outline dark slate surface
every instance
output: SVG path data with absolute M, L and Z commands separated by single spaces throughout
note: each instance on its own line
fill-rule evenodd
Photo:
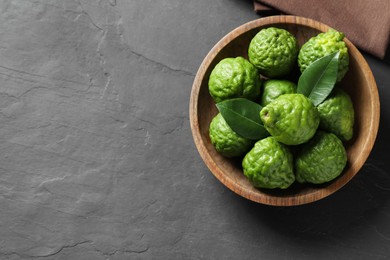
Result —
M 381 98 L 381 124 L 377 142 L 369 159 L 355 179 L 331 197 L 309 205 L 290 208 L 274 208 L 253 203 L 234 194 L 215 179 L 201 160 L 194 145 L 189 125 L 188 106 L 192 81 L 203 58 L 216 42 L 233 28 L 258 17 L 252 10 L 251 2 L 239 0 L 152 1 L 146 0 L 82 0 L 78 1 L 48 0 L 3 0 L 0 6 L 0 259 L 333 259 L 384 259 L 390 257 L 390 168 L 388 155 L 390 122 L 390 65 L 364 53 L 376 78 Z

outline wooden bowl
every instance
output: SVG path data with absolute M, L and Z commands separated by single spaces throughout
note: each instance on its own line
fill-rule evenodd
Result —
M 310 19 L 293 16 L 274 16 L 255 20 L 247 23 L 230 32 L 215 45 L 204 59 L 195 77 L 190 98 L 190 123 L 195 144 L 203 160 L 215 177 L 231 190 L 241 196 L 258 203 L 279 206 L 288 206 L 304 204 L 319 200 L 335 192 L 351 180 L 362 167 L 370 153 L 374 144 L 379 126 L 380 106 L 377 87 L 372 73 L 366 61 L 354 45 L 346 37 L 344 40 L 349 50 L 350 60 L 349 70 L 341 83 L 341 87 L 348 92 L 352 99 L 355 111 L 354 138 L 346 144 L 348 162 L 342 174 L 335 180 L 326 184 L 318 185 L 306 185 L 294 183 L 291 187 L 285 190 L 276 189 L 272 190 L 258 189 L 253 187 L 243 174 L 241 166 L 241 159 L 229 159 L 222 156 L 216 151 L 210 141 L 208 132 L 211 120 L 217 113 L 216 106 L 208 91 L 208 82 L 210 73 L 217 63 L 224 58 L 240 56 L 247 57 L 247 52 L 250 41 L 260 29 L 272 26 L 286 29 L 296 37 L 300 46 L 311 37 L 328 30 L 329 26 Z

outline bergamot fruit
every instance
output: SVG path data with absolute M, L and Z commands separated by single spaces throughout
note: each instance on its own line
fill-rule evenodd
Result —
M 217 151 L 221 154 L 227 157 L 235 157 L 240 156 L 250 150 L 253 145 L 254 141 L 240 136 L 231 129 L 223 117 L 219 112 L 212 120 L 210 124 L 209 131 L 209 135 L 211 142 Z
M 271 27 L 260 30 L 251 41 L 248 50 L 249 61 L 257 67 L 262 75 L 270 78 L 283 76 L 289 74 L 293 67 L 295 66 L 299 48 L 295 37 L 286 30 L 278 28 Z
M 256 142 L 254 146 L 245 156 L 242 162 L 242 165 L 244 174 L 253 185 L 258 188 L 267 188 L 271 189 L 275 188 L 286 189 L 296 180 L 293 171 L 293 157 L 287 146 L 277 142 L 275 138 L 271 137 L 266 138 Z
M 353 135 L 354 115 L 354 110 L 353 105 L 351 99 L 347 93 L 341 89 L 336 88 L 328 98 L 324 102 L 317 106 L 318 111 L 320 116 L 320 128 L 327 131 L 335 134 L 343 141 L 347 141 L 351 139 Z
M 280 96 L 275 100 L 263 108 L 260 112 L 260 117 L 267 131 L 279 142 L 289 145 L 298 145 L 306 142 L 313 137 L 319 125 L 320 119 L 317 109 L 307 97 L 301 94 L 285 94 Z
M 299 52 L 298 59 L 298 64 L 302 73 L 311 63 L 312 63 L 318 59 L 336 52 L 340 52 L 339 57 L 339 65 L 337 77 L 338 83 L 342 79 L 348 70 L 349 66 L 349 56 L 347 46 L 343 40 L 344 34 L 335 30 L 331 29 L 326 32 L 318 34 L 318 35 L 309 39 L 301 48 Z
M 234 58 L 226 58 L 222 60 L 215 66 L 210 75 L 208 84 L 210 93 L 216 103 L 220 102 L 227 99 L 242 97 L 247 99 L 254 100 L 258 98 L 260 94 L 261 83 L 262 83 L 257 69 L 247 60 L 242 57 L 238 57 Z
M 347 161 L 347 154 L 341 140 L 334 134 L 321 131 L 318 131 L 314 137 L 308 143 L 304 144 L 301 151 L 295 156 L 295 168 L 296 178 L 298 182 L 303 183 L 307 182 L 317 184 L 328 182 L 336 178 L 342 173 Z
M 263 90 L 262 92 L 260 104 L 263 106 L 265 106 L 273 101 L 278 97 L 284 94 L 289 94 L 296 93 L 296 84 L 290 81 L 286 80 L 270 79 L 271 80 L 266 80 L 263 85 Z

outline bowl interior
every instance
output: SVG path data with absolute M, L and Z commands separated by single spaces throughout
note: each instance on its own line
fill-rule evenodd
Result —
M 217 43 L 204 60 L 196 76 L 191 94 L 190 111 L 191 126 L 195 143 L 201 156 L 212 173 L 224 184 L 239 195 L 256 202 L 272 205 L 297 205 L 312 202 L 331 194 L 343 186 L 355 175 L 365 162 L 374 144 L 379 124 L 379 99 L 376 84 L 368 65 L 360 53 L 349 40 L 345 39 L 350 54 L 350 67 L 345 77 L 339 85 L 348 92 L 352 99 L 355 111 L 354 138 L 346 144 L 348 163 L 340 177 L 329 183 L 317 186 L 311 185 L 293 184 L 288 190 L 267 190 L 254 188 L 242 173 L 241 164 L 242 158 L 228 159 L 220 155 L 211 144 L 208 133 L 210 121 L 218 113 L 215 104 L 208 91 L 208 81 L 211 71 L 219 61 L 227 57 L 243 56 L 247 59 L 247 52 L 250 41 L 260 29 L 271 26 L 286 29 L 296 37 L 300 46 L 311 37 L 328 30 L 328 26 L 309 19 L 292 16 L 277 16 L 273 17 L 263 18 L 248 23 L 234 30 Z M 294 74 L 299 78 L 299 70 Z

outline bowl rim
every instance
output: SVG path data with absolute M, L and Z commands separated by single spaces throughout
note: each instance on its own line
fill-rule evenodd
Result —
M 357 48 L 345 37 L 344 40 L 348 47 L 348 52 L 353 54 L 359 64 L 365 72 L 372 96 L 371 109 L 372 113 L 370 123 L 370 134 L 367 138 L 363 146 L 363 150 L 360 154 L 361 159 L 350 166 L 354 173 L 348 178 L 339 178 L 329 185 L 311 193 L 284 197 L 273 196 L 254 192 L 245 188 L 226 176 L 216 163 L 208 152 L 205 144 L 200 133 L 198 109 L 198 101 L 203 79 L 207 70 L 219 52 L 221 50 L 233 40 L 237 38 L 251 30 L 262 27 L 275 26 L 279 24 L 289 24 L 306 26 L 321 31 L 326 31 L 332 27 L 318 21 L 304 17 L 289 15 L 278 15 L 253 20 L 239 26 L 228 33 L 216 43 L 203 60 L 197 72 L 193 82 L 190 99 L 189 108 L 190 125 L 195 145 L 202 159 L 214 176 L 228 188 L 237 194 L 245 198 L 258 203 L 275 206 L 292 206 L 305 204 L 320 200 L 332 194 L 341 188 L 353 178 L 361 168 L 367 159 L 374 145 L 379 127 L 380 113 L 380 106 L 378 90 L 373 74 L 367 62 Z

